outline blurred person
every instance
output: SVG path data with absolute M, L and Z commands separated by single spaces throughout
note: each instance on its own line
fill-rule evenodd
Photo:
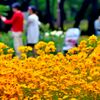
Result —
M 64 44 L 65 44 L 63 48 L 64 54 L 66 54 L 68 50 L 72 48 L 77 46 L 77 42 L 79 38 L 80 34 L 81 33 L 79 28 L 71 28 L 69 29 L 68 29 L 65 35 L 65 37 Z
M 40 32 L 39 29 L 39 25 L 41 24 L 37 15 L 37 10 L 35 6 L 29 6 L 28 9 L 29 17 L 28 15 L 27 26 L 27 46 L 31 46 L 33 48 L 35 47 L 34 46 L 37 42 L 38 44 Z M 33 50 L 34 53 L 34 48 Z
M 95 33 L 96 35 L 100 35 L 100 15 L 97 20 L 96 19 L 94 23 Z
M 20 4 L 16 2 L 17 3 L 12 4 L 12 9 L 14 13 L 11 19 L 9 21 L 6 17 L 2 16 L 1 15 L 1 19 L 5 24 L 9 24 L 13 26 L 11 27 L 12 35 L 14 43 L 14 48 L 16 52 L 17 55 L 20 56 L 20 52 L 18 51 L 18 47 L 23 45 L 22 39 L 23 25 L 24 19 L 23 14 L 20 10 Z

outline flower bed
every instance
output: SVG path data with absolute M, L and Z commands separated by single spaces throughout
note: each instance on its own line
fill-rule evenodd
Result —
M 45 43 L 46 42 L 41 42 L 35 46 L 38 56 L 35 58 L 31 57 L 27 57 L 26 53 L 32 49 L 29 47 L 21 47 L 18 49 L 22 52 L 21 59 L 17 57 L 12 57 L 13 49 L 8 48 L 5 44 L 1 43 L 0 44 L 0 92 L 0 96 L 1 100 L 100 100 L 100 41 L 97 41 L 97 39 L 95 36 L 91 36 L 88 40 L 89 41 L 82 41 L 78 47 L 73 49 L 69 50 L 65 57 L 60 51 L 58 54 L 54 55 L 54 53 L 56 49 L 53 42 Z

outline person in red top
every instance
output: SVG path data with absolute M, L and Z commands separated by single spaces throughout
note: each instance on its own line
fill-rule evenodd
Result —
M 18 47 L 23 45 L 22 40 L 23 24 L 24 20 L 23 13 L 19 10 L 20 8 L 20 4 L 18 3 L 14 3 L 12 6 L 12 7 L 14 14 L 10 20 L 7 19 L 3 16 L 1 16 L 1 20 L 6 24 L 11 24 L 12 26 L 11 30 L 12 32 L 12 36 L 14 40 L 14 47 L 17 55 L 20 56 L 20 52 L 18 51 Z

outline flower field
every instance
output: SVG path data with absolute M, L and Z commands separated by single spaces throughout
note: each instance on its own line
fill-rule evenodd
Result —
M 68 52 L 65 57 L 61 52 L 60 54 L 60 52 L 56 54 L 54 53 L 56 50 L 54 43 L 52 42 L 47 43 L 43 42 L 39 42 L 35 47 L 38 56 L 36 57 L 27 57 L 27 53 L 33 49 L 30 47 L 20 47 L 19 50 L 21 52 L 21 56 L 20 60 L 17 56 L 13 57 L 13 52 L 15 51 L 2 43 L 0 43 L 0 100 L 100 100 L 100 41 L 98 41 L 97 37 L 93 35 L 88 40 L 88 41 L 83 40 L 85 41 L 80 42 L 79 46 L 72 49 L 68 51 Z

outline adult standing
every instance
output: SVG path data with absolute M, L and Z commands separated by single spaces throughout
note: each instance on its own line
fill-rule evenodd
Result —
M 14 42 L 14 47 L 17 55 L 20 56 L 20 52 L 18 51 L 18 47 L 23 45 L 22 40 L 23 24 L 24 20 L 23 14 L 20 10 L 20 4 L 18 3 L 14 3 L 13 5 L 12 3 L 12 8 L 14 13 L 11 19 L 9 20 L 7 19 L 3 16 L 1 16 L 1 20 L 6 24 L 11 24 L 12 25 L 11 32 L 12 30 L 12 35 Z
M 29 6 L 28 11 L 29 14 L 27 22 L 27 46 L 30 46 L 34 48 L 34 46 L 39 40 L 39 32 L 40 34 L 39 30 L 39 26 L 40 24 L 39 19 L 36 13 L 37 11 L 35 6 Z

